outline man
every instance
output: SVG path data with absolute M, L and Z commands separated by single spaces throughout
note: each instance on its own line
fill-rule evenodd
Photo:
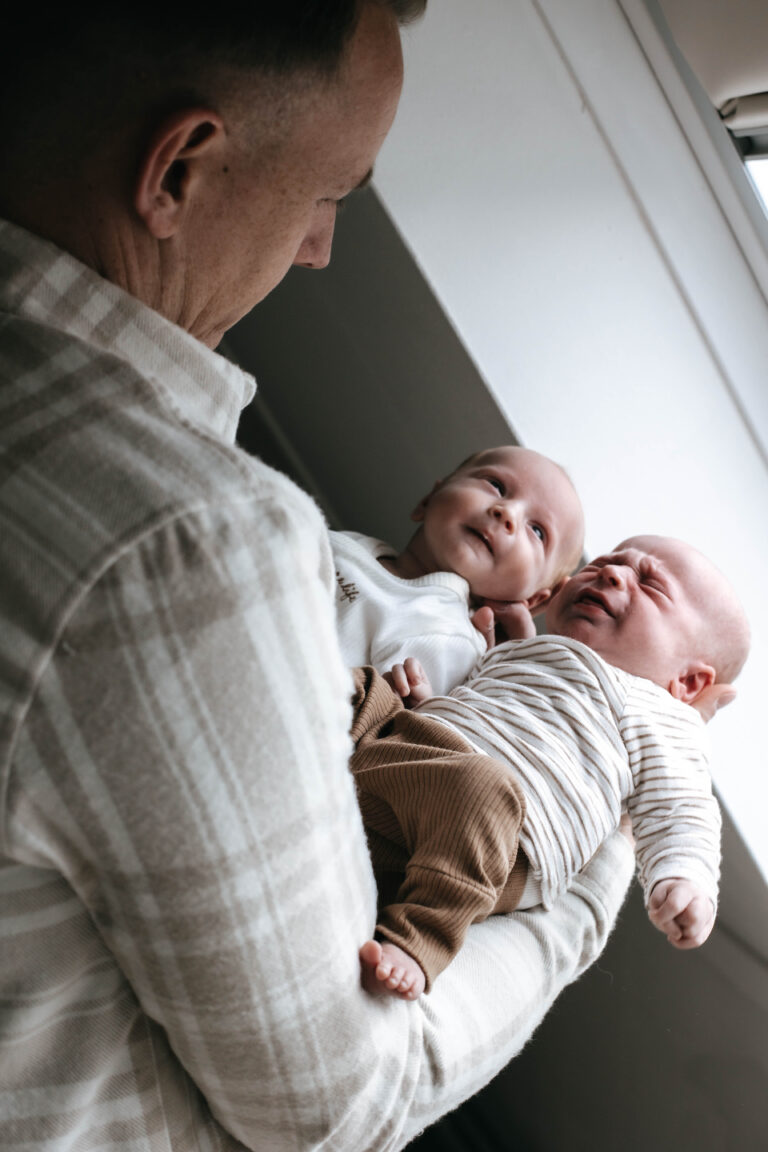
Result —
M 417 0 L 277 0 L 243 9 L 220 2 L 202 13 L 170 5 L 78 20 L 57 8 L 20 42 L 33 46 L 16 60 L 5 45 L 0 248 L 1 337 L 0 605 L 1 939 L 0 1109 L 4 1149 L 121 1147 L 133 1149 L 395 1149 L 486 1081 L 519 1049 L 557 994 L 600 952 L 633 868 L 628 845 L 612 841 L 553 912 L 478 926 L 425 1012 L 420 1005 L 382 1004 L 357 987 L 358 949 L 374 925 L 375 890 L 347 764 L 350 678 L 340 659 L 334 630 L 332 565 L 326 530 L 313 503 L 292 485 L 232 446 L 239 411 L 252 395 L 252 380 L 211 351 L 226 329 L 269 292 L 293 263 L 320 268 L 328 262 L 337 203 L 367 179 L 400 97 L 401 61 L 398 24 L 423 7 Z

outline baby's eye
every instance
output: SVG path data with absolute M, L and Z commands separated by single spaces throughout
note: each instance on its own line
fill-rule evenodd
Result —
M 505 493 L 505 487 L 503 482 L 498 477 L 492 476 L 486 476 L 486 481 L 499 492 L 502 497 Z
M 641 566 L 638 572 L 640 582 L 647 588 L 666 596 L 668 595 L 668 590 L 656 569 L 651 566 Z
M 531 525 L 531 529 L 535 535 L 539 538 L 542 543 L 545 542 L 546 534 L 544 530 L 541 525 L 535 523 Z

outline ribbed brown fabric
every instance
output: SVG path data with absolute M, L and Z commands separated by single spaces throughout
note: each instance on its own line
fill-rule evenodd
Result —
M 352 736 L 356 746 L 351 763 L 380 896 L 377 934 L 401 947 L 418 961 L 426 975 L 426 991 L 460 948 L 469 925 L 494 913 L 510 912 L 516 907 L 524 887 L 529 864 L 518 848 L 518 834 L 525 812 L 525 798 L 510 769 L 491 757 L 476 753 L 468 743 L 438 721 L 405 709 L 400 698 L 373 668 L 356 669 Z

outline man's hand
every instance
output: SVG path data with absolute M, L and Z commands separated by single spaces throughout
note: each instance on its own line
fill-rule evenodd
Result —
M 621 817 L 618 829 L 629 843 L 634 851 L 636 844 L 632 827 L 631 819 L 627 812 L 623 812 Z
M 710 721 L 717 711 L 721 708 L 732 702 L 736 695 L 736 690 L 729 684 L 714 683 L 703 689 L 692 705 L 700 714 L 705 722 Z
M 701 945 L 709 935 L 715 922 L 715 913 L 711 899 L 695 884 L 686 880 L 674 878 L 658 882 L 654 887 L 649 900 L 648 912 L 651 922 L 666 935 L 669 942 L 678 949 L 690 949 Z
M 514 640 L 531 638 L 536 635 L 536 627 L 525 602 L 485 600 L 484 604 L 475 611 L 472 617 L 473 624 L 485 637 L 488 650 L 504 640 Z
M 406 707 L 414 707 L 433 696 L 432 686 L 420 662 L 414 658 L 407 658 L 403 664 L 397 664 L 384 676 L 396 692 L 401 696 Z

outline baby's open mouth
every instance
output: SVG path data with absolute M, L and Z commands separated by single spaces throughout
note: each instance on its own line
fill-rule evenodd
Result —
M 576 603 L 585 604 L 592 604 L 600 609 L 610 616 L 614 615 L 606 599 L 597 593 L 591 592 L 584 592 L 578 598 Z
M 483 533 L 469 525 L 465 528 L 470 534 L 480 540 L 485 546 L 491 555 L 492 557 L 494 555 L 492 543 L 490 539 Z

